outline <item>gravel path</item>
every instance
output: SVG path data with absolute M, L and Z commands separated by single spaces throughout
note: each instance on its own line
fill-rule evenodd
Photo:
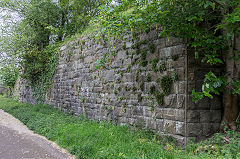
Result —
M 0 159 L 74 159 L 74 156 L 70 155 L 66 150 L 62 149 L 59 147 L 53 142 L 47 140 L 46 138 L 39 135 L 35 134 L 31 131 L 22 123 L 18 120 L 9 114 L 5 112 L 0 109 Z

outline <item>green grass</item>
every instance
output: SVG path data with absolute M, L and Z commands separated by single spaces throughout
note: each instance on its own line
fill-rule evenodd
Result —
M 63 113 L 57 109 L 46 105 L 33 105 L 18 102 L 12 99 L 0 97 L 0 108 L 16 117 L 20 120 L 32 130 L 39 134 L 45 136 L 67 150 L 78 158 L 85 158 L 89 159 L 94 158 L 99 159 L 103 158 L 116 159 L 141 159 L 173 159 L 196 158 L 222 158 L 219 154 L 214 153 L 212 154 L 207 152 L 200 147 L 202 151 L 199 150 L 199 144 L 192 144 L 188 146 L 186 151 L 183 151 L 168 143 L 163 146 L 161 142 L 155 139 L 154 135 L 145 131 L 135 131 L 131 130 L 126 126 L 117 126 L 110 123 L 102 122 L 100 123 L 80 117 L 75 117 L 65 113 Z M 235 146 L 235 150 L 228 149 L 225 151 L 235 153 L 235 155 L 240 152 Z

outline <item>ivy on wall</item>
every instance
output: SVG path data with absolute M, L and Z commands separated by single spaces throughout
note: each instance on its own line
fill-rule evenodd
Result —
M 22 78 L 27 79 L 27 80 L 33 91 L 33 95 L 35 102 L 40 103 L 44 103 L 46 96 L 47 91 L 50 87 L 52 80 L 52 78 L 55 72 L 57 64 L 59 49 L 60 43 L 54 43 L 56 44 L 49 45 L 43 50 L 39 54 L 38 52 L 40 51 L 34 51 L 28 54 L 26 54 L 22 63 L 24 70 L 23 69 L 23 74 L 21 74 Z

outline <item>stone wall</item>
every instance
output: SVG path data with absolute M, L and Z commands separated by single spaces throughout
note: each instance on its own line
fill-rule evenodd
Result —
M 0 95 L 7 94 L 8 94 L 9 89 L 8 88 L 4 86 L 0 86 Z
M 148 33 L 141 33 L 135 36 L 127 35 L 111 41 L 111 46 L 104 42 L 104 38 L 97 40 L 89 36 L 85 36 L 69 43 L 60 48 L 60 52 L 57 69 L 53 78 L 52 85 L 47 94 L 46 103 L 60 108 L 66 111 L 72 112 L 76 115 L 83 115 L 91 119 L 100 120 L 107 120 L 121 125 L 128 124 L 132 126 L 143 127 L 150 127 L 158 133 L 172 136 L 182 143 L 188 138 L 199 140 L 210 134 L 217 131 L 221 118 L 221 100 L 217 98 L 213 100 L 204 99 L 196 105 L 190 100 L 191 89 L 200 86 L 199 81 L 201 84 L 203 71 L 197 68 L 205 68 L 203 67 L 190 67 L 194 62 L 187 53 L 188 50 L 183 40 L 174 38 L 158 38 L 158 30 L 153 30 Z M 22 81 L 20 91 L 20 100 L 28 102 L 35 103 L 33 99 L 30 87 L 24 87 L 24 81 Z M 106 52 L 110 52 L 103 68 L 96 68 L 99 62 L 99 59 L 103 58 Z
M 187 79 L 188 85 L 188 94 L 187 99 L 188 101 L 186 106 L 187 116 L 187 122 L 186 120 L 187 126 L 187 135 L 189 138 L 193 138 L 197 140 L 202 140 L 211 135 L 219 130 L 220 125 L 222 117 L 223 110 L 222 99 L 222 95 L 217 96 L 215 95 L 213 99 L 208 98 L 206 97 L 201 100 L 197 103 L 192 102 L 191 93 L 194 88 L 197 91 L 201 91 L 201 89 L 203 81 L 205 74 L 206 74 L 210 71 L 215 72 L 213 73 L 217 75 L 221 75 L 224 71 L 222 66 L 213 66 L 210 68 L 208 64 L 203 63 L 199 60 L 202 58 L 196 59 L 194 57 L 193 52 L 189 51 L 188 52 L 188 65 L 187 69 L 188 75 L 188 81 Z

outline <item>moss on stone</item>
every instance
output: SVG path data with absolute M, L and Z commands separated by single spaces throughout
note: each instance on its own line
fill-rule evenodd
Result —
M 126 55 L 129 55 L 129 51 L 127 49 L 126 51 Z
M 161 78 L 159 78 L 155 81 L 160 84 L 161 82 Z
M 152 43 L 150 43 L 148 47 L 150 52 L 150 53 L 154 53 L 156 49 L 155 50 L 155 45 Z
M 141 82 L 140 86 L 140 90 L 143 91 L 144 91 L 144 82 Z
M 137 89 L 135 86 L 133 86 L 132 90 L 134 93 Z
M 151 74 L 149 72 L 146 77 L 146 81 L 149 82 L 151 82 Z
M 159 69 L 161 72 L 166 71 L 166 62 L 162 62 L 159 67 Z
M 138 56 L 140 53 L 141 52 L 139 48 L 137 48 L 136 53 Z
M 139 93 L 138 96 L 138 102 L 142 102 L 142 98 L 143 99 L 141 95 L 141 93 Z
M 179 55 L 174 55 L 171 57 L 173 61 L 177 61 L 179 59 Z
M 123 72 L 121 70 L 120 75 L 122 78 L 123 76 Z
M 137 70 L 135 77 L 135 81 L 138 82 L 139 78 L 139 72 Z
M 127 69 L 128 74 L 131 70 L 131 64 L 129 64 L 127 68 Z
M 120 86 L 116 89 L 120 92 L 121 91 L 121 87 Z
M 172 78 L 167 75 L 163 76 L 163 78 L 161 80 L 161 87 L 165 95 L 169 95 L 171 90 Z
M 159 105 L 163 105 L 164 103 L 164 94 L 159 92 L 156 92 L 155 95 L 156 100 Z
M 121 96 L 119 98 L 120 101 L 124 100 L 124 98 L 125 97 Z
M 178 76 L 176 71 L 173 71 L 171 77 L 173 82 L 177 81 L 178 80 Z
M 154 86 L 153 84 L 150 88 L 149 92 L 150 94 L 154 94 L 156 90 L 155 84 Z
M 159 69 L 157 68 L 157 64 L 159 60 L 160 59 L 156 58 L 151 61 L 152 66 L 151 67 L 154 72 L 158 72 Z
M 146 60 L 147 55 L 147 51 L 142 51 L 141 54 L 141 60 Z
M 122 46 L 122 49 L 125 50 L 126 50 L 126 42 L 124 42 Z
M 142 67 L 146 67 L 148 63 L 148 61 L 146 60 L 142 60 L 140 63 L 140 64 Z

